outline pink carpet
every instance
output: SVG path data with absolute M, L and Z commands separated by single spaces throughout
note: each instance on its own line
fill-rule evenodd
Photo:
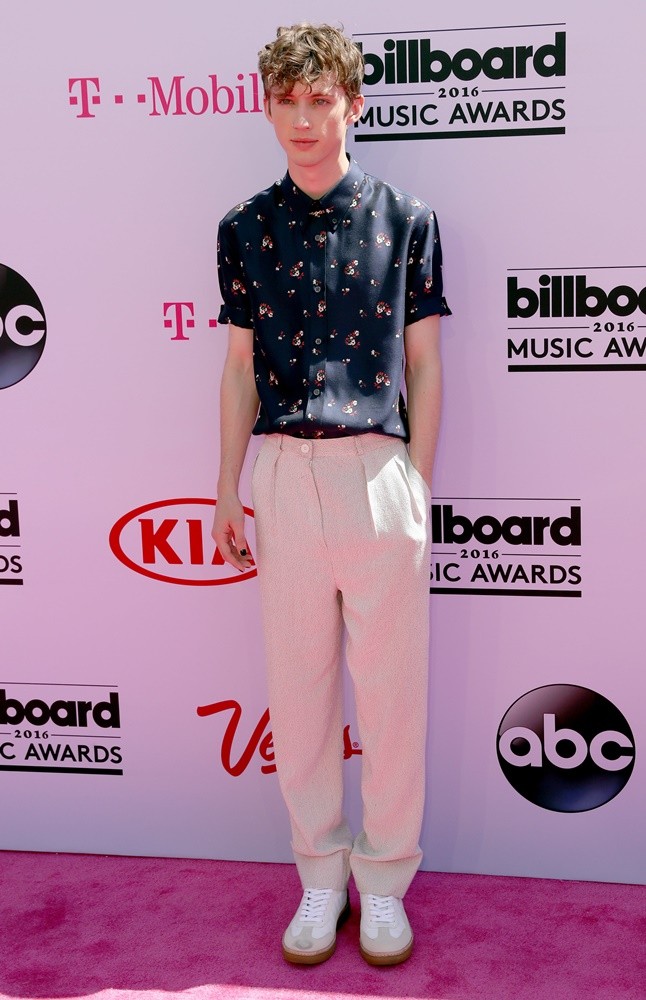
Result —
M 282 958 L 278 941 L 301 894 L 293 867 L 283 865 L 0 852 L 0 997 L 24 1000 L 99 996 L 103 1000 L 187 1000 L 340 1000 L 386 998 L 429 1000 L 646 1000 L 646 888 L 631 886 L 479 876 L 419 873 L 406 900 L 417 938 L 417 947 L 409 963 L 391 969 L 373 969 L 358 954 L 358 906 L 339 935 L 336 954 L 326 964 L 309 969 L 289 966 Z

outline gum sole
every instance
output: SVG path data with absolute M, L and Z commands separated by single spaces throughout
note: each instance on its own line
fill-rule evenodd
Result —
M 405 949 L 398 952 L 384 954 L 372 953 L 367 951 L 360 945 L 360 951 L 361 955 L 368 964 L 375 966 L 388 966 L 400 964 L 407 960 L 411 955 L 413 948 L 413 938 Z
M 290 951 L 283 943 L 282 950 L 283 956 L 286 961 L 292 964 L 312 965 L 319 964 L 329 959 L 335 951 L 336 945 L 336 938 L 327 950 L 311 953 Z M 351 912 L 349 895 L 346 904 L 338 917 L 336 926 L 337 930 L 342 926 L 349 917 Z

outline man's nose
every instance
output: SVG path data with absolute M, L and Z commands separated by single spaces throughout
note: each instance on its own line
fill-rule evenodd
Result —
M 293 123 L 295 128 L 302 129 L 308 129 L 310 126 L 309 120 L 307 114 L 303 111 L 297 111 Z

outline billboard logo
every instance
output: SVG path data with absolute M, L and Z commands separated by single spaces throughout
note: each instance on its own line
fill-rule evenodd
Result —
M 224 561 L 210 535 L 216 500 L 203 498 L 178 498 L 154 502 L 138 507 L 119 518 L 110 531 L 109 540 L 110 548 L 117 559 L 130 569 L 140 574 L 165 583 L 199 586 L 209 586 L 239 582 L 257 576 L 255 565 L 243 574 Z M 247 523 L 247 540 L 254 549 L 253 509 L 244 506 L 244 511 L 251 518 Z
M 506 351 L 508 372 L 591 371 L 646 371 L 646 266 L 592 266 L 584 270 L 573 268 L 531 268 L 509 269 L 507 280 L 507 331 Z
M 23 585 L 23 568 L 20 552 L 20 525 L 18 501 L 15 494 L 0 493 L 0 585 Z
M 123 751 L 120 732 L 121 728 L 119 694 L 113 686 L 48 683 L 5 683 L 0 690 L 0 770 L 7 771 L 109 775 L 123 775 Z M 96 697 L 99 688 L 106 688 L 105 693 Z
M 366 68 L 364 86 L 373 86 L 377 84 L 442 83 L 452 78 L 460 82 L 472 82 L 482 75 L 489 80 L 525 80 L 534 73 L 545 79 L 564 76 L 566 60 L 566 33 L 558 30 L 551 41 L 536 47 L 529 45 L 494 45 L 480 52 L 470 44 L 450 53 L 435 43 L 431 34 L 422 37 L 386 38 L 381 44 L 381 54 L 363 51 Z M 364 49 L 363 43 L 359 43 L 359 48 Z
M 0 389 L 9 387 L 21 381 L 36 367 L 43 353 L 46 337 L 46 322 L 42 303 L 29 283 L 19 273 L 0 263 Z
M 535 805 L 557 812 L 579 812 L 591 810 L 607 803 L 625 787 L 633 771 L 635 756 L 634 737 L 625 717 L 609 700 L 594 691 L 576 685 L 558 684 L 536 688 L 519 698 L 506 712 L 499 726 L 497 742 L 498 760 L 504 775 L 517 792 Z
M 412 140 L 565 134 L 565 89 L 567 37 L 564 24 L 539 24 L 486 26 L 475 28 L 441 29 L 412 33 L 399 31 L 359 33 L 353 37 L 363 54 L 366 66 L 364 85 L 366 104 L 363 114 L 355 124 L 354 139 L 359 142 L 386 140 Z
M 438 498 L 431 504 L 431 526 L 433 549 L 430 593 L 514 596 L 581 597 L 582 508 L 579 501 L 550 498 L 480 498 L 475 499 L 461 498 Z

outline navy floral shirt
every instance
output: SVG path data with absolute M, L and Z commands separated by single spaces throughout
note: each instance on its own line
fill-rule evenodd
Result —
M 254 330 L 254 371 L 261 406 L 253 434 L 282 433 L 311 438 L 374 432 L 408 439 L 407 417 L 401 391 L 405 326 L 428 316 L 451 314 L 443 296 L 440 239 L 435 215 L 426 204 L 365 173 L 352 159 L 347 172 L 333 189 L 315 201 L 295 186 L 288 172 L 282 180 L 232 209 L 219 225 L 218 268 L 223 302 L 218 321 Z

